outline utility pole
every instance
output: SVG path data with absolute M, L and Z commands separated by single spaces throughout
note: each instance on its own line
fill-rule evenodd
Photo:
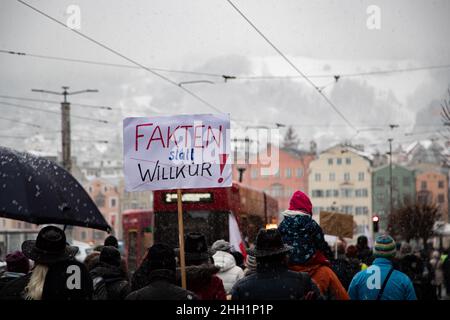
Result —
M 99 92 L 95 89 L 89 89 L 78 91 L 70 92 L 66 91 L 70 88 L 67 86 L 62 86 L 63 92 L 59 92 L 37 89 L 32 89 L 33 92 L 45 93 L 57 95 L 62 95 L 64 98 L 63 102 L 61 102 L 61 115 L 62 149 L 62 164 L 65 169 L 70 172 L 72 168 L 71 153 L 71 132 L 70 109 L 70 104 L 67 100 L 67 95 L 72 95 L 84 93 Z
M 389 217 L 393 212 L 393 184 L 392 165 L 392 146 L 393 138 L 389 138 L 388 140 L 389 144 L 389 154 L 390 158 L 389 161 L 389 176 L 390 176 L 389 180 L 390 190 L 390 202 L 389 209 L 390 207 L 389 213 Z M 399 126 L 398 124 L 390 124 L 389 126 L 392 132 L 393 129 L 400 127 Z
M 70 104 L 67 99 L 67 95 L 72 95 L 84 93 L 99 92 L 95 89 L 89 89 L 78 91 L 70 92 L 66 91 L 70 88 L 67 86 L 62 86 L 63 92 L 58 92 L 39 89 L 32 89 L 33 92 L 37 92 L 58 95 L 62 95 L 64 98 L 63 102 L 61 102 L 61 113 L 62 153 L 62 164 L 65 169 L 70 173 L 72 169 L 71 152 L 71 132 L 70 109 Z M 73 239 L 73 226 L 64 226 L 68 242 L 71 243 Z
M 391 216 L 393 209 L 393 185 L 392 166 L 392 144 L 393 138 L 389 138 L 388 140 L 389 144 L 389 153 L 390 157 L 389 164 L 389 173 L 390 179 L 389 177 L 390 193 L 390 208 L 389 213 Z

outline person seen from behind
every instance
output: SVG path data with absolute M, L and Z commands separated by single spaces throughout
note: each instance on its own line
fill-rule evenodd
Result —
M 304 193 L 300 191 L 296 191 L 293 195 L 290 201 L 289 209 L 283 212 L 284 219 L 280 224 L 278 229 L 282 237 L 284 243 L 292 247 L 292 251 L 289 256 L 289 268 L 294 271 L 308 273 L 327 300 L 348 300 L 349 296 L 338 278 L 331 268 L 330 262 L 326 256 L 329 249 L 322 230 L 318 223 L 312 217 L 312 204 L 308 196 Z
M 371 266 L 355 275 L 349 287 L 349 293 L 352 300 L 417 300 L 413 285 L 407 275 L 400 271 L 394 269 L 393 260 L 396 254 L 396 245 L 394 239 L 388 235 L 381 235 L 376 238 L 373 254 L 375 258 Z

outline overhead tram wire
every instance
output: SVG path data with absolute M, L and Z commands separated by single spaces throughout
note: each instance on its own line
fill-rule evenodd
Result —
M 58 111 L 42 109 L 36 107 L 21 105 L 16 104 L 2 101 L 0 101 L 1 106 L 2 105 L 11 106 L 23 109 L 33 110 L 43 112 L 60 115 L 60 112 Z M 107 120 L 103 120 L 92 118 L 82 116 L 72 115 L 70 117 L 86 120 L 107 124 L 108 122 Z
M 357 130 L 355 126 L 345 117 L 337 107 L 314 83 L 285 56 L 281 50 L 276 47 L 253 23 L 238 9 L 231 0 L 226 0 L 250 25 L 285 61 L 298 73 L 318 92 L 333 109 L 352 129 Z M 20 1 L 22 0 L 17 0 Z
M 13 96 L 5 95 L 0 95 L 0 98 L 9 99 L 19 100 L 35 102 L 42 102 L 54 104 L 58 104 L 58 105 L 62 102 L 52 100 L 38 99 L 22 97 Z M 110 107 L 104 106 L 98 106 L 85 104 L 71 103 L 71 105 L 80 106 L 82 107 L 95 108 L 107 110 L 114 110 Z
M 5 118 L 7 117 L 0 116 L 0 120 L 8 121 L 17 123 L 30 126 L 37 128 L 42 128 L 42 126 L 32 123 L 23 121 L 10 118 Z
M 274 75 L 260 76 L 256 75 L 252 76 L 248 76 L 228 75 L 216 73 L 200 72 L 185 70 L 177 70 L 155 67 L 149 67 L 151 70 L 178 74 L 182 74 L 204 76 L 224 79 L 225 83 L 229 80 L 279 80 L 304 79 L 304 76 L 294 75 Z M 342 78 L 366 76 L 387 74 L 396 73 L 411 72 L 438 69 L 446 69 L 450 68 L 450 64 L 444 65 L 434 65 L 417 67 L 394 69 L 388 69 L 376 71 L 372 71 L 352 73 L 315 74 L 305 74 L 309 78 L 330 78 L 337 77 Z M 21 56 L 68 62 L 121 68 L 141 69 L 141 67 L 134 65 L 112 63 L 74 58 L 36 54 L 11 50 L 0 49 L 0 53 Z
M 123 68 L 134 69 L 141 69 L 141 66 L 123 64 L 109 63 L 99 61 L 79 59 L 53 56 L 34 54 L 24 52 L 20 52 L 9 50 L 0 49 L 0 53 L 13 54 L 11 55 L 25 56 L 44 59 L 50 60 L 63 61 L 77 63 L 81 63 L 93 65 L 99 65 L 103 66 Z M 215 73 L 200 72 L 184 70 L 174 70 L 170 69 L 153 67 L 148 68 L 152 70 L 170 73 L 185 74 L 191 75 L 202 76 L 215 77 L 225 79 L 233 79 L 236 77 L 227 75 Z
M 373 71 L 353 73 L 346 73 L 324 74 L 317 74 L 307 75 L 308 78 L 329 78 L 337 76 L 340 78 L 356 77 L 386 74 L 407 72 L 411 72 L 427 70 L 440 69 L 446 69 L 450 68 L 450 64 L 446 65 L 438 65 L 419 67 L 408 68 L 394 69 L 390 69 L 377 71 Z M 294 76 L 296 75 L 288 76 L 275 76 L 238 76 L 234 79 L 239 80 L 274 80 L 287 79 L 285 80 L 304 78 L 303 76 Z
M 97 45 L 118 56 L 147 71 L 158 77 L 182 90 L 199 101 L 203 104 L 216 111 L 216 112 L 223 113 L 223 111 L 218 108 L 202 98 L 198 95 L 192 91 L 183 86 L 179 86 L 178 83 L 163 75 L 153 70 L 134 60 L 98 41 L 82 33 L 77 30 L 69 28 L 67 25 L 53 17 L 22 0 L 16 0 L 20 3 L 28 7 L 34 11 L 44 16 L 62 26 L 68 29 L 87 40 L 92 42 Z

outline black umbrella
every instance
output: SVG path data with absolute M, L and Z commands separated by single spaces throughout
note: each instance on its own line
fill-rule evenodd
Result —
M 8 148 L 0 147 L 0 217 L 24 221 L 36 224 L 57 224 L 79 226 L 102 230 L 110 232 L 111 228 L 90 197 L 84 189 L 70 173 L 55 163 L 47 159 L 16 151 Z

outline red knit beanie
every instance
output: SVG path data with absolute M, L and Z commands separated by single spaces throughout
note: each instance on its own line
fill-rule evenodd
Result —
M 309 198 L 306 194 L 301 191 L 296 191 L 293 195 L 290 200 L 289 206 L 289 210 L 301 211 L 309 214 L 312 215 L 312 204 Z
M 10 272 L 14 272 L 27 274 L 29 271 L 30 266 L 28 258 L 20 251 L 14 251 L 6 256 L 6 261 L 7 265 L 6 269 Z

